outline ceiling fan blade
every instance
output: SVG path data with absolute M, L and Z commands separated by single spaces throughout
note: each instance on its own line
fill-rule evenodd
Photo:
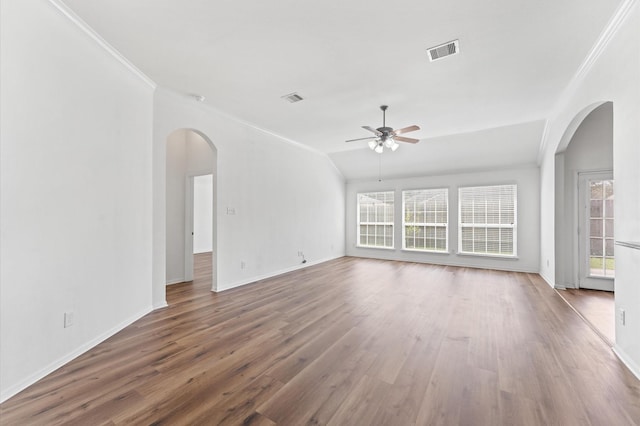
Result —
M 362 126 L 362 128 L 367 130 L 373 133 L 377 136 L 382 136 L 382 133 L 377 130 L 372 128 L 373 127 L 367 126 Z
M 353 139 L 345 141 L 346 142 L 352 142 L 357 141 L 368 140 L 377 139 L 377 136 L 371 136 L 373 137 L 369 137 Z
M 419 142 L 420 141 L 419 139 L 403 137 L 401 136 L 396 136 L 395 135 L 394 140 L 401 142 L 411 143 L 414 144 Z
M 420 130 L 420 127 L 416 125 L 412 125 L 414 126 L 410 126 L 400 129 L 396 130 L 395 129 L 393 133 L 396 135 L 400 135 L 401 134 L 415 131 Z

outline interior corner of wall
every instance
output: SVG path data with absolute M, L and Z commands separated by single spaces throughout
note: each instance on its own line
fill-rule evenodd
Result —
M 152 306 L 152 310 L 156 310 L 168 307 L 168 304 L 165 299 L 162 301 L 156 303 Z
M 550 278 L 542 269 L 539 273 L 540 277 L 552 288 L 557 288 L 555 283 L 554 282 L 555 280 Z

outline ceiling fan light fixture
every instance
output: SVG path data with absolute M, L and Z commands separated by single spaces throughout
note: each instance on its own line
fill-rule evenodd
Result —
M 410 143 L 414 144 L 419 142 L 419 139 L 411 138 L 399 135 L 418 130 L 420 130 L 420 127 L 416 125 L 409 126 L 395 130 L 391 127 L 386 127 L 386 111 L 389 107 L 385 105 L 381 105 L 380 108 L 383 113 L 382 127 L 374 128 L 370 126 L 362 126 L 362 128 L 374 134 L 375 136 L 366 137 L 347 140 L 346 142 L 366 141 L 369 148 L 377 153 L 382 154 L 385 148 L 395 152 L 399 146 L 398 142 Z

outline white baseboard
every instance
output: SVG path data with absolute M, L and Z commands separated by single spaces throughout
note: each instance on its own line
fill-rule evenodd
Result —
M 175 279 L 167 281 L 166 284 L 167 286 L 181 283 L 185 282 L 184 278 L 178 278 L 180 279 Z
M 440 261 L 433 258 L 421 260 L 410 258 L 397 258 L 393 256 L 376 255 L 347 253 L 345 256 L 357 258 L 370 259 L 384 260 L 401 262 L 418 263 L 443 266 L 448 266 L 466 268 L 489 270 L 496 270 L 508 272 L 519 272 L 524 273 L 539 274 L 539 270 L 536 268 L 513 268 L 508 266 L 484 265 L 471 265 L 465 262 L 451 261 Z M 374 249 L 382 252 L 387 249 Z M 447 256 L 447 254 L 443 252 L 442 256 Z
M 256 276 L 255 276 L 228 284 L 225 285 L 216 289 L 215 292 L 219 292 L 231 289 L 256 282 L 265 279 L 270 278 L 286 273 L 301 269 L 343 257 L 344 257 L 344 253 L 336 256 L 314 261 L 308 261 L 304 264 L 300 264 L 287 268 Z
M 616 355 L 634 375 L 640 380 L 640 366 L 630 357 L 626 354 L 627 353 L 616 344 L 612 349 Z
M 152 307 L 150 306 L 134 315 L 97 337 L 82 345 L 71 352 L 56 360 L 37 372 L 33 374 L 16 384 L 2 391 L 0 395 L 0 404 L 38 381 L 59 368 L 91 349 L 123 329 L 152 311 Z

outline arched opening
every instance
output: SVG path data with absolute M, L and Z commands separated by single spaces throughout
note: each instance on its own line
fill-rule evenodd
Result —
M 195 282 L 193 280 L 207 280 L 206 285 L 212 290 L 216 290 L 217 276 L 217 240 L 216 224 L 217 198 L 216 175 L 217 151 L 210 139 L 201 132 L 191 129 L 178 129 L 169 134 L 166 140 L 166 218 L 165 222 L 166 278 L 166 285 Z M 206 206 L 202 204 L 202 195 L 203 184 L 206 191 L 210 191 L 207 201 L 210 205 Z M 210 232 L 209 236 L 195 238 L 196 229 Z M 210 226 L 202 226 L 201 218 L 206 216 Z M 201 266 L 194 271 L 194 266 L 201 264 L 206 261 L 205 269 Z M 207 247 L 208 251 L 202 249 L 204 243 Z
M 562 293 L 601 333 L 604 338 L 612 343 L 615 337 L 614 304 L 613 296 L 615 271 L 613 210 L 614 206 L 613 153 L 613 102 L 599 102 L 584 108 L 572 121 L 565 132 L 556 152 L 555 167 L 555 243 L 556 287 L 560 289 L 587 289 L 600 291 L 596 292 L 570 290 Z M 590 304 L 574 297 L 592 297 Z M 583 309 L 592 309 L 592 313 L 582 311 L 578 305 L 584 303 Z

